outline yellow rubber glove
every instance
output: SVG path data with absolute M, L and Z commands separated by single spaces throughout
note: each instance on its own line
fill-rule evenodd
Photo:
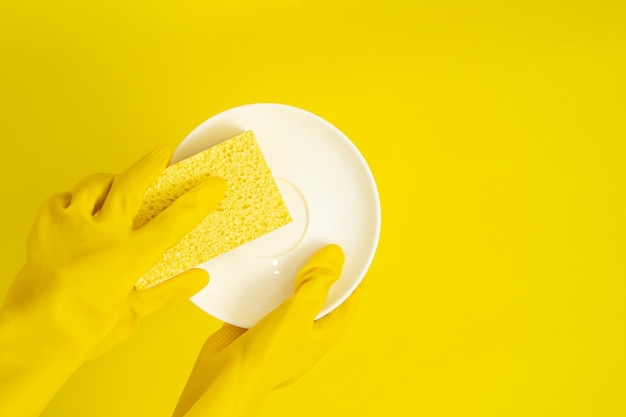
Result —
M 172 152 L 164 147 L 153 150 L 121 175 L 99 174 L 87 177 L 73 188 L 72 192 L 54 195 L 41 206 L 27 241 L 27 261 L 13 282 L 0 310 L 0 416 L 37 416 L 68 377 L 85 361 L 106 351 L 127 338 L 133 333 L 142 317 L 166 306 L 189 298 L 208 283 L 208 274 L 200 269 L 192 269 L 160 285 L 141 292 L 134 290 L 134 285 L 140 276 L 159 260 L 164 252 L 175 244 L 213 209 L 225 195 L 226 183 L 218 178 L 213 178 L 186 193 L 141 229 L 132 230 L 133 220 L 142 202 L 145 190 L 155 181 L 169 162 Z
M 249 330 L 227 324 L 208 338 L 201 351 L 174 413 L 174 417 L 239 416 L 251 416 L 257 411 L 269 392 L 291 383 L 313 366 L 344 332 L 362 294 L 362 285 L 337 309 L 319 320 L 314 321 L 326 300 L 328 290 L 341 274 L 344 258 L 341 248 L 335 244 L 323 248 L 313 256 L 296 277 L 295 294 Z

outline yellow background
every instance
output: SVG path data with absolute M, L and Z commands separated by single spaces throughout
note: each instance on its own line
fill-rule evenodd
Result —
M 624 1 L 415 2 L 385 1 L 219 1 L 114 1 L 104 2 L 60 1 L 17 2 L 0 6 L 0 88 L 2 277 L 0 295 L 24 260 L 24 241 L 38 204 L 46 195 L 68 189 L 84 175 L 101 171 L 119 172 L 158 143 L 174 146 L 200 122 L 225 109 L 255 101 L 292 104 L 321 115 L 344 131 L 364 154 L 377 180 L 383 209 L 382 239 L 369 275 L 367 294 L 346 336 L 312 371 L 294 385 L 272 395 L 259 416 L 622 416 L 626 415 L 625 277 L 626 9 Z M 101 359 L 84 366 L 64 387 L 43 416 L 169 416 L 202 341 L 219 324 L 189 303 L 148 318 L 135 337 Z

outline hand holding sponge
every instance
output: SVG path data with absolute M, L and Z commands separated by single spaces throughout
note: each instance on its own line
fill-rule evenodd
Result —
M 13 282 L 0 309 L 0 389 L 0 415 L 38 415 L 67 378 L 86 360 L 105 352 L 131 335 L 143 316 L 177 302 L 187 299 L 208 284 L 208 275 L 204 270 L 190 268 L 290 221 L 289 214 L 252 133 L 247 132 L 166 169 L 171 157 L 171 150 L 158 147 L 120 175 L 96 174 L 83 179 L 71 191 L 51 196 L 41 206 L 27 241 L 27 261 Z

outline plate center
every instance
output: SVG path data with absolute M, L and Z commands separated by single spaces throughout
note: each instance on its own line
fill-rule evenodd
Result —
M 308 227 L 309 219 L 308 207 L 305 199 L 303 195 L 293 183 L 281 178 L 276 178 L 277 185 L 286 204 L 293 220 L 292 222 L 239 247 L 244 252 L 257 257 L 272 258 L 278 257 L 286 254 L 298 246 L 305 234 Z

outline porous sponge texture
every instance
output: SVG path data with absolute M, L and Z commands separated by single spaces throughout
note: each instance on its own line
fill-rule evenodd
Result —
M 134 221 L 133 229 L 140 228 L 165 209 L 176 199 L 211 176 L 218 176 L 224 179 L 228 185 L 225 197 L 215 211 L 211 213 L 176 245 L 168 250 L 157 264 L 141 277 L 134 287 L 139 290 L 150 288 L 182 272 L 291 222 L 292 218 L 252 131 L 247 131 L 166 168 L 163 173 L 152 186 L 147 189 L 143 203 Z

